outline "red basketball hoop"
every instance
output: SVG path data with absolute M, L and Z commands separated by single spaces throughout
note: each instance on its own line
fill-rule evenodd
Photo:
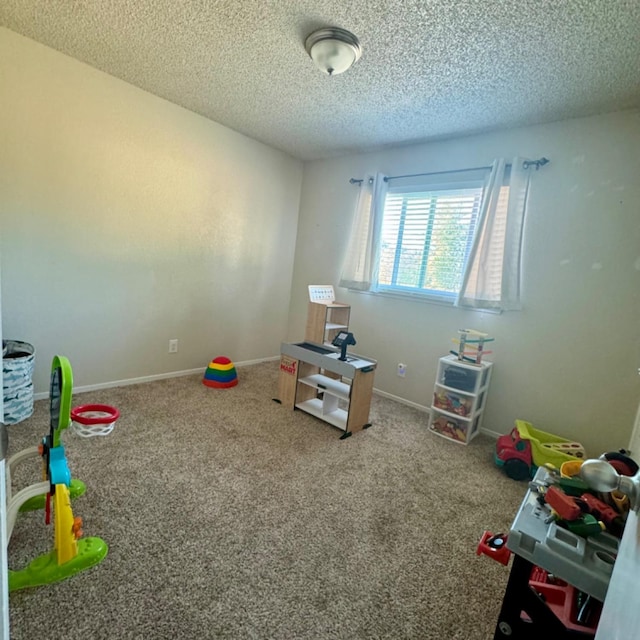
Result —
M 105 436 L 111 433 L 120 414 L 117 408 L 108 405 L 100 404 L 89 404 L 76 407 L 71 410 L 71 415 L 72 421 L 71 426 L 73 431 L 77 434 L 83 437 L 89 437 L 99 435 Z

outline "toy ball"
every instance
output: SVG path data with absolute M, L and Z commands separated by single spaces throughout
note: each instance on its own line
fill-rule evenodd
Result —
M 228 357 L 220 356 L 212 360 L 209 364 L 206 370 L 202 381 L 204 385 L 214 388 L 229 388 L 238 384 L 238 379 L 236 370 L 234 365 Z

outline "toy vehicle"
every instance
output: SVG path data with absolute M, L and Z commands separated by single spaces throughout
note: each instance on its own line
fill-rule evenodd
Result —
M 582 460 L 585 456 L 585 449 L 579 444 L 534 428 L 530 423 L 520 420 L 516 420 L 516 425 L 511 432 L 498 438 L 494 458 L 496 465 L 504 469 L 507 476 L 515 480 L 523 480 L 532 478 L 538 467 L 549 463 L 558 468 L 565 462 L 569 461 Z

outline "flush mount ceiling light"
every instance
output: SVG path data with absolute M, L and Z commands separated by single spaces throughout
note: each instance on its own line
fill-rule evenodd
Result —
M 350 32 L 340 28 L 331 27 L 318 30 L 310 34 L 305 40 L 305 49 L 319 69 L 330 76 L 341 74 L 348 69 L 360 58 L 362 50 L 358 38 Z

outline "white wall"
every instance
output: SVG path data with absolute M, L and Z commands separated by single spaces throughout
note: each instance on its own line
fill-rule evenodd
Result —
M 211 358 L 224 354 L 238 362 L 275 355 L 286 333 L 302 169 L 301 162 L 5 29 L 0 29 L 0 256 L 2 271 L 3 336 L 27 341 L 37 346 L 36 392 L 47 391 L 51 357 L 58 352 L 72 361 L 76 387 L 200 367 L 204 368 Z M 168 355 L 168 339 L 179 338 L 179 353 Z
M 538 427 L 581 442 L 593 453 L 627 446 L 640 396 L 640 328 L 640 213 L 640 114 L 636 111 L 575 120 L 305 164 L 292 295 L 290 340 L 303 337 L 308 284 L 337 284 L 358 189 L 347 181 L 377 170 L 393 175 L 488 165 L 496 156 L 550 157 L 551 164 L 532 174 L 529 211 L 526 224 L 523 272 L 524 311 L 494 315 L 449 307 L 337 290 L 337 299 L 352 304 L 352 329 L 358 342 L 355 351 L 379 360 L 375 387 L 421 405 L 430 404 L 438 357 L 447 353 L 459 328 L 472 327 L 495 335 L 493 382 L 485 416 L 485 428 L 497 432 L 508 432 L 516 418 L 528 419 Z M 408 364 L 406 379 L 396 377 L 397 362 Z

